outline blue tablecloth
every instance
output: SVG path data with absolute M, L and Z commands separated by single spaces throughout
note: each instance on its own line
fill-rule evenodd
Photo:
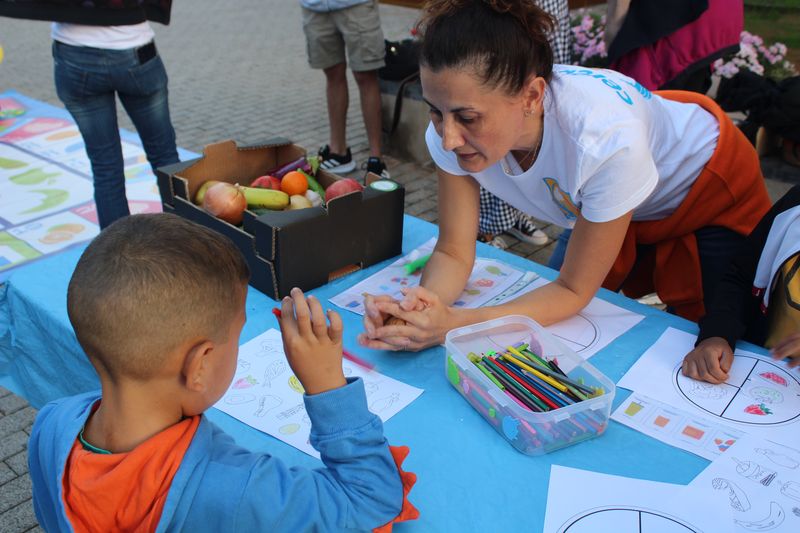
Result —
M 550 464 L 556 464 L 631 477 L 686 484 L 708 464 L 706 460 L 667 445 L 613 422 L 603 436 L 539 457 L 529 457 L 516 451 L 457 393 L 444 376 L 444 348 L 436 347 L 417 354 L 368 351 L 356 345 L 355 336 L 362 330 L 360 316 L 339 309 L 345 324 L 345 347 L 377 365 L 378 371 L 426 391 L 415 401 L 384 424 L 387 437 L 392 444 L 409 445 L 412 451 L 404 466 L 419 477 L 410 499 L 422 511 L 420 520 L 397 526 L 396 531 L 440 532 L 449 531 L 540 531 L 544 520 Z M 98 381 L 74 337 L 66 312 L 66 287 L 81 251 L 77 249 L 19 270 L 0 291 L 0 383 L 39 407 L 53 399 L 98 387 Z M 601 290 L 599 297 L 647 316 L 643 321 L 594 356 L 590 362 L 616 382 L 669 325 L 695 333 L 695 324 L 640 304 L 621 295 Z M 207 416 L 249 449 L 268 452 L 296 466 L 319 467 L 321 462 L 212 408 Z M 277 324 L 271 312 L 276 302 L 251 288 L 247 300 L 247 321 L 242 334 L 241 344 Z M 407 253 L 437 233 L 436 226 L 407 215 L 404 230 L 403 253 Z M 545 267 L 480 243 L 478 253 L 553 279 L 555 273 Z M 311 291 L 323 302 L 390 263 L 393 259 Z M 615 408 L 628 393 L 618 389 Z

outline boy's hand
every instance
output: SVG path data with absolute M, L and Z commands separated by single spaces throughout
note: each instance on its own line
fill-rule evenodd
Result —
M 702 341 L 690 353 L 685 356 L 682 367 L 682 371 L 685 376 L 695 379 L 706 381 L 713 384 L 723 383 L 727 379 L 733 360 L 733 352 L 725 339 L 718 337 L 711 337 Z
M 306 299 L 301 289 L 295 288 L 291 292 L 291 297 L 285 297 L 281 304 L 281 316 L 279 320 L 285 352 L 289 363 L 296 376 L 302 384 L 307 394 L 314 395 L 341 387 L 346 384 L 342 368 L 342 334 L 343 328 L 341 319 L 336 312 L 329 310 L 327 316 L 330 321 L 330 326 L 319 301 L 313 295 Z
M 788 358 L 788 365 L 791 369 L 800 365 L 800 332 L 797 332 L 790 335 L 781 341 L 771 349 L 771 354 L 774 359 L 782 360 Z

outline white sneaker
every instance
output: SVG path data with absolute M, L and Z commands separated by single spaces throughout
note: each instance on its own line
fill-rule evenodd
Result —
M 505 232 L 524 242 L 534 245 L 543 245 L 549 242 L 549 237 L 541 230 L 536 227 L 528 216 L 522 215 L 514 226 Z
M 322 160 L 320 167 L 327 171 L 337 174 L 345 174 L 352 171 L 356 168 L 356 163 L 352 157 L 350 148 L 348 147 L 344 155 L 331 153 L 329 145 L 325 145 L 319 150 L 318 154 Z
M 478 237 L 478 241 L 488 244 L 493 247 L 503 250 L 507 249 L 508 245 L 506 241 L 502 239 L 499 235 L 493 237 L 489 240 L 484 236 L 482 235 Z

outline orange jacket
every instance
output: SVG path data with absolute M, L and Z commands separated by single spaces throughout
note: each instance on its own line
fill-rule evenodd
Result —
M 771 205 L 755 150 L 743 134 L 712 99 L 700 94 L 686 91 L 662 91 L 654 93 L 664 98 L 685 103 L 695 103 L 712 113 L 719 122 L 719 137 L 716 149 L 681 204 L 672 215 L 662 220 L 631 222 L 619 254 L 602 286 L 611 290 L 623 289 L 628 296 L 637 297 L 654 291 L 682 317 L 695 321 L 704 315 L 703 293 L 699 255 L 694 231 L 707 226 L 722 226 L 744 235 L 749 234 Z M 654 253 L 637 261 L 636 244 L 656 245 Z

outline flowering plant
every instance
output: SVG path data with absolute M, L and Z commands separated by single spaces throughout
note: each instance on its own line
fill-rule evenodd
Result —
M 787 48 L 785 44 L 777 42 L 767 46 L 760 36 L 743 31 L 740 38 L 740 50 L 733 56 L 716 60 L 712 65 L 713 72 L 724 78 L 731 78 L 741 70 L 749 70 L 754 73 L 762 76 L 778 80 L 797 74 L 794 65 L 786 59 Z
M 604 67 L 607 63 L 607 53 L 604 38 L 605 34 L 606 20 L 605 14 L 601 15 L 581 8 L 571 20 L 572 42 L 572 63 L 590 67 Z

